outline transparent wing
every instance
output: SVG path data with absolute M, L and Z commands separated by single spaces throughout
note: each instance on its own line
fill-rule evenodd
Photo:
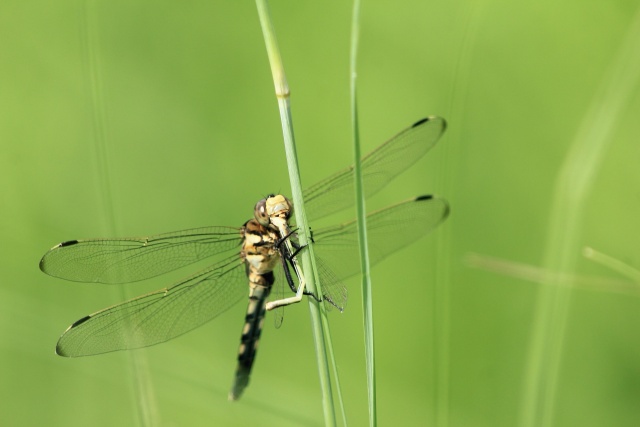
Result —
M 367 216 L 367 225 L 370 261 L 373 266 L 394 252 L 413 243 L 434 229 L 445 220 L 449 212 L 448 203 L 443 199 L 432 196 L 421 196 L 372 213 Z M 355 221 L 325 228 L 313 233 L 315 243 L 314 250 L 319 262 L 318 266 L 323 294 L 329 303 L 342 311 L 346 302 L 347 292 L 341 281 L 360 272 L 357 226 Z
M 325 259 L 316 255 L 316 265 L 318 272 L 320 283 L 322 287 L 323 299 L 326 303 L 326 308 L 330 311 L 332 307 L 336 307 L 341 313 L 346 307 L 348 292 L 342 281 L 327 263 Z M 357 246 L 355 249 L 358 250 Z
M 120 350 L 140 348 L 164 342 L 187 332 L 207 322 L 228 309 L 240 300 L 248 297 L 248 283 L 240 257 L 235 255 L 167 288 L 140 296 L 89 315 L 72 324 L 59 339 L 56 349 L 57 354 L 68 357 L 86 356 Z
M 230 227 L 204 227 L 144 237 L 73 240 L 56 245 L 45 254 L 40 262 L 40 269 L 49 275 L 69 280 L 82 282 L 119 283 L 133 282 L 157 276 L 234 248 L 238 248 L 241 243 L 241 230 Z
M 432 116 L 421 120 L 398 134 L 362 158 L 362 171 L 365 193 L 365 197 L 369 197 L 377 192 L 395 177 L 417 161 L 433 147 L 445 130 L 447 124 L 443 118 Z M 320 218 L 353 205 L 354 189 L 353 166 L 350 166 L 323 180 L 312 186 L 303 192 L 305 207 L 309 220 Z
M 285 293 L 290 290 L 285 277 L 284 269 L 281 265 L 281 267 L 277 268 L 275 274 L 275 281 L 272 287 L 271 296 L 271 300 L 280 300 L 285 298 Z M 281 327 L 283 322 L 284 314 L 284 306 L 281 306 L 271 311 L 274 323 L 275 328 L 277 329 Z

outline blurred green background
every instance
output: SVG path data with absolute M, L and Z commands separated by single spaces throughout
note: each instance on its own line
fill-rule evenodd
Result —
M 268 192 L 289 192 L 278 111 L 254 2 L 174 2 L 162 1 L 58 2 L 4 0 L 0 5 L 0 215 L 2 275 L 0 290 L 0 424 L 27 426 L 138 425 L 141 419 L 137 388 L 144 385 L 152 421 L 164 426 L 323 425 L 320 391 L 306 304 L 289 308 L 280 331 L 267 320 L 250 387 L 239 403 L 227 402 L 245 306 L 239 304 L 213 322 L 171 342 L 137 352 L 147 379 L 135 380 L 131 353 L 124 352 L 66 360 L 53 354 L 56 340 L 68 325 L 84 315 L 137 294 L 164 287 L 191 270 L 124 287 L 73 283 L 48 277 L 38 270 L 38 261 L 48 248 L 61 241 L 82 237 L 151 234 L 207 225 L 239 226 L 251 216 L 254 203 Z M 413 2 L 363 2 L 359 62 L 360 124 L 365 151 L 422 117 L 433 113 L 448 118 L 449 132 L 432 152 L 367 204 L 373 209 L 424 193 L 437 193 L 451 201 L 453 215 L 437 232 L 374 268 L 379 425 L 433 426 L 515 426 L 520 414 L 539 284 L 471 267 L 464 260 L 473 253 L 539 266 L 544 256 L 553 191 L 560 166 L 626 34 L 638 4 L 634 1 Z M 292 106 L 303 184 L 311 184 L 351 162 L 348 69 L 351 3 L 272 2 L 271 9 L 292 93 Z M 615 293 L 605 287 L 573 290 L 559 369 L 552 426 L 637 426 L 640 422 L 640 300 L 631 293 Z M 640 160 L 640 92 L 635 88 L 625 111 L 616 114 L 616 128 L 592 186 L 579 241 L 639 268 Z M 366 425 L 367 415 L 359 280 L 349 280 L 350 302 L 345 314 L 332 313 L 331 323 L 350 425 Z M 611 270 L 581 258 L 574 273 L 628 281 Z M 104 182 L 108 183 L 112 210 L 105 201 Z M 100 170 L 99 156 L 105 157 L 109 173 Z

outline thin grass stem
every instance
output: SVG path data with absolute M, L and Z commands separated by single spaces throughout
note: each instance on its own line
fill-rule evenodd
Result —
M 494 273 L 540 284 L 546 284 L 550 276 L 554 275 L 554 281 L 557 285 L 571 287 L 578 289 L 593 291 L 627 295 L 635 297 L 640 297 L 640 287 L 637 282 L 613 279 L 607 277 L 561 273 L 557 273 L 545 270 L 541 267 L 500 258 L 474 253 L 470 253 L 465 256 L 465 261 L 466 265 L 472 268 L 480 269 Z
M 361 287 L 362 291 L 363 319 L 365 354 L 369 423 L 372 427 L 377 425 L 377 409 L 375 369 L 375 350 L 373 312 L 373 298 L 367 237 L 366 208 L 364 195 L 362 174 L 357 101 L 357 58 L 359 38 L 360 0 L 354 0 L 352 16 L 350 55 L 350 95 L 354 160 L 355 199 L 358 234 L 358 239 L 362 277 Z
M 628 278 L 640 286 L 640 271 L 632 266 L 625 263 L 620 260 L 589 247 L 585 247 L 583 250 L 583 255 L 584 257 L 607 267 Z
M 552 203 L 546 248 L 544 253 L 543 270 L 548 272 L 545 283 L 539 290 L 526 372 L 520 422 L 522 427 L 547 427 L 552 425 L 561 357 L 571 298 L 571 287 L 558 286 L 558 277 L 562 274 L 573 272 L 580 252 L 579 239 L 583 223 L 583 216 L 590 191 L 603 157 L 613 141 L 612 137 L 619 119 L 640 79 L 640 9 L 638 9 L 624 41 L 580 125 L 557 179 Z
M 299 232 L 299 243 L 309 249 L 301 252 L 302 265 L 309 291 L 321 296 L 320 290 L 317 285 L 317 270 L 313 253 L 313 245 L 308 245 L 308 238 L 305 231 L 309 229 L 302 195 L 302 189 L 297 159 L 290 106 L 290 94 L 279 49 L 277 43 L 266 0 L 256 0 L 256 4 L 262 29 L 272 73 L 280 114 L 284 139 L 285 151 L 291 185 L 293 203 L 295 207 L 294 211 Z M 326 426 L 336 426 L 336 419 L 335 406 L 333 400 L 329 365 L 327 343 L 331 341 L 329 330 L 324 327 L 325 323 L 321 317 L 327 317 L 324 308 L 312 298 L 308 298 L 310 310 L 311 322 L 315 345 L 315 351 L 321 387 L 324 418 Z
M 86 71 L 91 100 L 94 130 L 94 141 L 96 152 L 97 179 L 99 188 L 98 192 L 102 203 L 102 210 L 105 214 L 107 234 L 118 235 L 117 231 L 109 162 L 106 111 L 103 90 L 103 80 L 101 76 L 101 71 L 97 12 L 95 1 L 89 0 L 84 2 L 83 41 L 83 48 L 85 57 Z M 143 352 L 127 352 L 126 356 L 133 376 L 132 383 L 136 400 L 136 405 L 139 424 L 143 426 L 154 426 L 160 424 L 156 401 L 147 360 Z M 129 297 L 121 284 L 118 288 L 120 292 L 120 297 L 123 301 Z
M 330 338 L 330 325 L 328 319 L 328 317 L 323 305 L 321 305 L 322 310 L 322 314 L 321 318 L 323 326 L 323 330 L 328 332 L 325 335 L 325 339 L 329 362 L 334 376 L 336 396 L 342 419 L 342 424 L 346 427 L 348 424 L 346 415 L 346 411 L 343 399 L 341 384 L 334 353 L 332 340 Z
M 450 403 L 451 318 L 451 289 L 456 288 L 452 283 L 452 272 L 456 271 L 453 250 L 456 222 L 451 220 L 436 235 L 437 246 L 433 290 L 433 313 L 434 325 L 433 350 L 434 354 L 433 375 L 435 379 L 434 402 L 434 425 L 440 427 L 449 427 Z M 451 33 L 462 35 L 452 72 L 454 77 L 449 98 L 451 103 L 450 112 L 446 117 L 451 117 L 453 123 L 461 124 L 466 121 L 464 114 L 468 109 L 467 100 L 473 67 L 471 65 L 474 48 L 481 21 L 482 6 L 477 1 L 464 6 L 464 12 Z M 460 132 L 462 125 L 451 126 L 448 132 L 448 143 L 443 145 L 444 154 L 437 178 L 441 181 L 441 189 L 454 202 L 456 195 L 456 181 L 459 174 L 451 173 L 456 167 L 455 162 L 461 158 L 460 151 L 464 144 L 461 139 Z

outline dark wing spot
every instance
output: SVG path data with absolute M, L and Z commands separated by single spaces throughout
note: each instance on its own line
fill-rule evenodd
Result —
M 68 329 L 71 329 L 76 327 L 89 320 L 92 317 L 89 315 L 86 316 L 78 320 L 71 325 Z
M 423 124 L 424 123 L 429 121 L 429 118 L 423 118 L 412 125 L 412 127 L 417 127 Z

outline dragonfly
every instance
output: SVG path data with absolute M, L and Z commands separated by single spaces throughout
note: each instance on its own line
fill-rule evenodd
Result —
M 146 347 L 168 341 L 207 323 L 243 299 L 249 298 L 238 354 L 238 361 L 229 399 L 237 401 L 248 384 L 267 309 L 276 309 L 276 327 L 282 322 L 282 306 L 300 301 L 303 293 L 324 302 L 325 306 L 343 311 L 349 295 L 342 281 L 361 272 L 357 243 L 357 224 L 355 220 L 312 231 L 312 238 L 322 293 L 322 298 L 304 290 L 304 277 L 297 261 L 297 252 L 305 249 L 297 244 L 296 232 L 290 225 L 293 204 L 285 196 L 272 194 L 258 202 L 254 209 L 254 216 L 241 227 L 210 226 L 142 237 L 100 238 L 65 241 L 51 248 L 41 259 L 39 266 L 45 274 L 71 281 L 111 284 L 131 283 L 155 277 L 211 257 L 218 259 L 213 264 L 165 288 L 136 297 L 85 316 L 70 325 L 57 341 L 56 354 L 66 357 L 78 357 Z M 368 214 L 367 223 L 371 266 L 429 233 L 448 217 L 449 205 L 445 199 L 431 195 L 416 197 Z M 446 121 L 441 117 L 429 116 L 408 127 L 362 158 L 361 163 L 365 197 L 370 197 L 426 154 L 437 142 L 446 129 Z M 308 188 L 302 193 L 308 220 L 316 220 L 353 206 L 354 188 L 353 166 L 349 166 Z M 286 289 L 286 284 L 296 296 L 268 302 L 272 289 Z M 293 277 L 299 279 L 297 288 Z

